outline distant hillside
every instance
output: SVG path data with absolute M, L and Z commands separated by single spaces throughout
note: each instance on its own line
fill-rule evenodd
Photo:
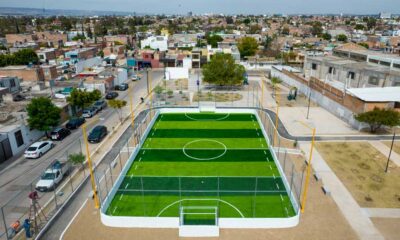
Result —
M 59 15 L 68 16 L 88 16 L 117 15 L 121 16 L 132 15 L 145 15 L 138 13 L 130 12 L 108 11 L 100 11 L 78 10 L 72 10 L 54 9 L 50 9 L 28 8 L 18 8 L 4 7 L 0 7 L 0 16 L 21 16 L 25 15 L 34 16 L 61 16 Z

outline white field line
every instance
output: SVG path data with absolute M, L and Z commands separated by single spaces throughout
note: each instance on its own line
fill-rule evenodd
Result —
M 256 147 L 252 148 L 227 148 L 228 152 L 230 150 L 264 150 L 265 154 L 267 154 L 265 150 L 265 148 L 261 148 Z M 181 150 L 184 148 L 153 148 L 149 147 L 151 148 L 141 148 L 141 150 Z M 186 149 L 195 150 L 222 150 L 225 148 L 188 148 Z
M 172 206 L 183 201 L 219 201 L 226 204 L 230 206 L 238 212 L 243 219 L 244 217 L 244 216 L 240 210 L 232 204 L 226 201 L 219 199 L 184 199 L 173 202 L 160 211 L 158 215 L 156 216 L 158 217 L 167 209 Z

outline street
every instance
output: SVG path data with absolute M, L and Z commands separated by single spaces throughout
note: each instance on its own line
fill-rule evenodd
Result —
M 86 155 L 84 143 L 81 129 L 71 131 L 73 132 L 62 141 L 55 142 L 55 147 L 38 159 L 25 159 L 23 155 L 11 163 L 0 171 L 0 206 L 6 208 L 10 201 L 15 208 L 13 210 L 12 218 L 19 218 L 17 217 L 30 209 L 26 208 L 29 204 L 28 194 L 32 189 L 40 176 L 43 172 L 53 161 L 57 159 L 62 161 L 66 161 L 69 153 L 77 153 L 81 152 Z M 128 91 L 119 91 L 119 99 L 127 101 L 127 106 L 123 108 L 124 115 L 130 113 L 130 93 L 132 90 L 133 106 L 134 107 L 140 104 L 140 97 L 145 97 L 147 94 L 147 75 L 145 71 L 142 75 L 142 79 L 134 82 L 128 82 L 129 86 Z M 117 112 L 113 109 L 108 107 L 87 121 L 87 131 L 89 132 L 95 125 L 105 125 L 110 132 L 120 121 Z M 152 75 L 151 88 L 155 87 L 163 77 L 163 71 L 153 71 Z M 41 198 L 49 199 L 54 193 L 50 192 L 41 194 Z M 89 148 L 92 153 L 99 145 L 100 144 L 90 144 Z

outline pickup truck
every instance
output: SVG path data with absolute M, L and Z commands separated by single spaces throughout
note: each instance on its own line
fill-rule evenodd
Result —
M 37 183 L 35 189 L 41 192 L 51 191 L 55 189 L 58 184 L 62 181 L 63 177 L 69 174 L 71 166 L 69 162 L 64 162 L 56 161 L 52 166 L 45 170 L 40 179 Z

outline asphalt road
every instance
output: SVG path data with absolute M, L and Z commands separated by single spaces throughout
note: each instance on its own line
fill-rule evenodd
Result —
M 0 174 L 0 206 L 4 206 L 11 201 L 15 205 L 23 207 L 29 206 L 28 196 L 23 195 L 31 189 L 31 184 L 35 185 L 38 178 L 43 172 L 55 159 L 66 160 L 69 152 L 80 152 L 85 150 L 82 136 L 82 132 L 79 128 L 78 130 L 73 130 L 71 135 L 65 138 L 63 141 L 57 142 L 55 147 L 38 159 L 26 159 L 22 156 L 16 159 L 11 162 L 7 162 L 7 165 L 2 164 Z M 142 79 L 134 82 L 129 82 L 130 88 L 126 91 L 119 91 L 119 95 L 118 99 L 122 99 L 128 102 L 128 109 L 130 100 L 129 92 L 133 89 L 133 107 L 140 103 L 140 97 L 146 97 L 148 85 L 146 72 L 142 72 Z M 119 117 L 115 110 L 110 108 L 106 108 L 94 117 L 87 120 L 88 125 L 87 128 L 88 132 L 95 126 L 100 124 L 106 126 L 110 129 L 119 121 Z M 152 87 L 163 78 L 163 71 L 153 71 L 152 76 Z M 49 193 L 43 194 L 42 198 L 49 199 L 53 193 Z M 90 144 L 91 151 L 96 148 L 99 144 Z

